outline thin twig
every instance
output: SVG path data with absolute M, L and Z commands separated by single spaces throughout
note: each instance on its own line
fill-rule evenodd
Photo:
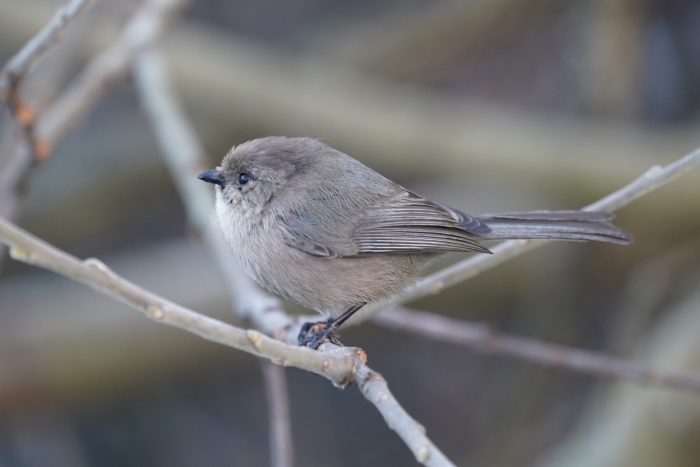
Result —
M 17 143 L 0 176 L 0 216 L 13 220 L 17 213 L 22 196 L 28 181 L 28 176 L 32 167 L 40 160 L 48 155 L 47 146 L 35 136 L 36 112 L 22 98 L 21 85 L 31 68 L 58 40 L 60 34 L 77 15 L 91 4 L 91 0 L 72 0 L 57 10 L 47 24 L 14 55 L 0 71 L 0 102 L 6 102 L 10 113 L 21 129 L 21 138 Z M 4 248 L 0 248 L 0 266 L 4 258 Z
M 92 0 L 72 0 L 61 8 L 60 7 L 46 25 L 18 52 L 10 59 L 0 73 L 0 101 L 9 100 L 12 94 L 16 94 L 22 80 L 30 70 L 31 66 L 39 60 L 51 46 L 55 44 L 64 28 L 83 10 L 91 4 Z
M 50 151 L 65 135 L 70 130 L 79 123 L 95 105 L 101 96 L 109 90 L 112 84 L 125 78 L 128 74 L 131 63 L 140 50 L 161 35 L 172 16 L 183 7 L 185 0 L 149 0 L 135 13 L 126 25 L 118 39 L 108 48 L 95 57 L 59 97 L 54 104 L 45 111 L 37 122 L 36 132 L 39 139 L 44 142 Z
M 291 424 L 290 407 L 285 369 L 266 360 L 261 360 L 261 366 L 269 415 L 269 431 L 271 462 L 271 467 L 292 467 L 294 463 L 294 454 Z
M 44 160 L 48 155 L 49 147 L 42 139 L 37 137 L 36 130 L 37 112 L 29 105 L 25 101 L 21 94 L 20 88 L 23 79 L 29 71 L 31 67 L 49 48 L 57 40 L 59 33 L 90 3 L 84 0 L 73 0 L 58 10 L 44 28 L 25 45 L 7 64 L 0 73 L 0 101 L 6 101 L 8 107 L 13 118 L 22 130 L 24 142 L 18 152 L 17 158 L 29 158 L 33 161 Z
M 197 175 L 207 168 L 207 160 L 203 146 L 185 115 L 183 109 L 172 91 L 163 59 L 158 51 L 150 48 L 140 53 L 135 63 L 135 80 L 141 101 L 152 125 L 157 139 L 185 207 L 191 226 L 202 236 L 225 280 L 234 309 L 239 316 L 250 321 L 254 326 L 267 334 L 280 338 L 280 333 L 294 324 L 294 320 L 281 308 L 279 300 L 264 291 L 245 274 L 233 259 L 223 239 L 220 229 L 213 216 L 213 205 L 211 189 L 197 179 Z
M 448 466 L 453 464 L 444 454 L 435 447 L 425 434 L 425 428 L 412 418 L 405 411 L 398 403 L 389 389 L 386 382 L 382 376 L 365 365 L 356 368 L 354 373 L 356 382 L 364 396 L 374 404 L 380 411 L 387 425 L 397 433 L 411 450 L 419 463 L 429 466 Z
M 550 241 L 510 240 L 501 243 L 490 249 L 493 255 L 475 255 L 428 276 L 420 280 L 389 301 L 376 305 L 383 307 L 389 307 L 414 300 L 428 295 L 435 294 L 446 288 L 471 278 L 495 266 L 502 264 L 508 260 L 545 244 Z M 601 211 L 612 212 L 632 202 L 650 192 L 663 186 L 700 163 L 700 147 L 692 152 L 663 167 L 657 166 L 652 167 L 638 178 L 622 188 L 599 200 L 583 208 L 584 211 Z
M 55 103 L 40 115 L 24 103 L 20 95 L 20 83 L 35 62 L 41 57 L 56 40 L 59 34 L 91 1 L 72 0 L 69 4 L 58 10 L 48 24 L 13 57 L 3 69 L 0 81 L 0 94 L 5 96 L 12 115 L 22 128 L 24 140 L 20 142 L 0 178 L 0 217 L 14 219 L 31 170 L 37 160 L 45 159 L 63 136 L 93 107 L 98 98 L 110 88 L 109 84 L 126 75 L 130 59 L 142 45 L 160 35 L 169 16 L 182 5 L 183 0 L 149 0 L 130 20 L 116 43 L 92 61 Z
M 361 349 L 324 344 L 316 351 L 300 346 L 289 345 L 254 330 L 245 330 L 228 324 L 179 305 L 133 283 L 115 273 L 100 261 L 93 258 L 82 261 L 30 234 L 7 220 L 0 218 L 0 241 L 7 244 L 14 259 L 49 270 L 87 285 L 140 311 L 147 317 L 155 321 L 185 330 L 210 341 L 238 349 L 284 366 L 292 366 L 324 376 L 337 386 L 344 387 L 354 381 L 366 398 L 372 402 L 390 426 L 404 441 L 419 461 L 427 466 L 449 466 L 453 465 L 429 439 L 416 421 L 411 418 L 394 398 L 382 377 L 366 366 L 366 356 Z
M 547 343 L 534 339 L 511 336 L 497 332 L 484 325 L 465 322 L 429 313 L 399 307 L 394 309 L 386 310 L 376 316 L 374 321 L 388 328 L 404 330 L 414 334 L 470 348 L 480 352 L 509 355 L 515 358 L 554 367 L 592 374 L 625 379 L 641 385 L 667 387 L 696 392 L 700 392 L 700 376 L 655 370 L 642 364 L 608 356 L 603 354 L 578 349 L 556 344 Z

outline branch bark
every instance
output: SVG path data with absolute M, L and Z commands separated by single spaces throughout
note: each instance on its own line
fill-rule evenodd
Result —
M 429 295 L 435 294 L 446 288 L 471 278 L 510 259 L 548 243 L 550 241 L 510 240 L 501 243 L 490 249 L 493 255 L 478 255 L 472 256 L 440 271 L 423 278 L 391 300 L 375 305 L 379 307 L 385 307 L 407 302 Z M 665 166 L 654 166 L 629 184 L 601 199 L 583 208 L 584 211 L 600 211 L 613 212 L 631 203 L 641 197 L 667 184 L 676 178 L 700 164 L 700 147 L 688 154 Z
M 399 307 L 394 309 L 383 311 L 374 318 L 374 322 L 391 329 L 399 329 L 421 336 L 469 348 L 480 352 L 507 355 L 511 357 L 544 365 L 596 375 L 618 378 L 646 386 L 667 387 L 700 393 L 700 376 L 675 372 L 667 372 L 650 368 L 642 364 L 597 353 L 527 338 L 511 336 L 492 330 L 488 326 L 465 322 L 429 313 Z
M 22 82 L 32 67 L 58 40 L 60 34 L 78 14 L 91 4 L 91 0 L 73 0 L 57 10 L 48 23 L 9 60 L 0 72 L 0 102 L 6 102 L 11 115 L 21 130 L 21 136 L 0 176 L 0 217 L 15 219 L 31 168 L 41 159 L 47 155 L 47 147 L 36 136 L 35 126 L 37 113 L 23 100 L 21 89 Z M 0 247 L 0 267 L 5 257 L 5 249 Z
M 99 260 L 92 258 L 83 261 L 35 237 L 4 219 L 0 218 L 0 240 L 9 246 L 11 255 L 14 259 L 49 270 L 90 286 L 140 311 L 148 318 L 192 333 L 210 341 L 238 349 L 256 356 L 266 358 L 279 365 L 296 367 L 323 376 L 339 387 L 346 387 L 354 381 L 365 397 L 372 402 L 390 426 L 410 448 L 417 460 L 427 466 L 454 466 L 429 439 L 416 421 L 412 419 L 394 398 L 382 377 L 366 366 L 366 354 L 361 349 L 323 344 L 318 351 L 281 342 L 254 330 L 245 330 L 206 316 L 170 301 L 129 281 L 115 273 Z
M 266 360 L 261 360 L 261 366 L 266 395 L 268 409 L 271 462 L 271 467 L 292 467 L 294 463 L 294 452 L 291 425 L 290 407 L 285 369 Z
M 185 0 L 149 0 L 135 13 L 123 29 L 118 39 L 109 47 L 92 60 L 61 95 L 52 106 L 48 108 L 37 122 L 37 134 L 49 149 L 55 146 L 94 106 L 101 96 L 111 88 L 111 84 L 122 79 L 128 74 L 132 61 L 139 51 L 155 40 L 161 35 L 172 16 L 186 4 Z
M 257 356 L 267 358 L 281 365 L 297 367 L 324 376 L 338 386 L 344 387 L 351 383 L 353 366 L 364 363 L 364 353 L 357 349 L 334 348 L 324 352 L 315 352 L 309 349 L 290 345 L 268 337 L 257 331 L 242 329 L 206 316 L 170 301 L 131 282 L 115 273 L 99 260 L 93 258 L 81 260 L 35 237 L 8 221 L 0 218 L 0 240 L 10 246 L 10 254 L 14 259 L 49 270 L 90 286 L 140 311 L 150 319 L 188 331 L 205 339 L 238 349 Z
M 56 12 L 46 25 L 18 52 L 10 59 L 0 73 L 0 102 L 10 99 L 11 95 L 17 93 L 22 79 L 26 76 L 33 64 L 37 62 L 58 39 L 60 34 L 70 22 L 92 3 L 92 0 L 72 0 L 60 8 Z

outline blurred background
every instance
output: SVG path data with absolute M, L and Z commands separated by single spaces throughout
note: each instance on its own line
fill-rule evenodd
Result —
M 700 145 L 700 3 L 695 1 L 413 0 L 267 0 L 201 0 L 188 3 L 169 26 L 161 42 L 179 92 L 215 166 L 231 145 L 264 135 L 302 135 L 320 138 L 415 191 L 470 212 L 578 208 L 631 181 L 650 166 L 669 162 Z M 267 412 L 259 363 L 252 357 L 144 319 L 130 309 L 67 279 L 5 259 L 0 272 L 0 466 L 269 466 Z M 381 328 L 370 322 L 344 331 L 344 342 L 366 348 L 371 366 L 384 374 L 400 403 L 426 427 L 431 438 L 457 464 L 475 466 L 700 466 L 700 395 L 641 387 L 476 352 Z M 691 173 L 620 211 L 615 222 L 637 237 L 633 246 L 554 243 L 411 306 L 465 320 L 482 322 L 505 332 L 626 357 L 667 369 L 700 373 L 700 173 Z M 191 239 L 182 206 L 129 77 L 112 83 L 95 108 L 58 143 L 51 157 L 34 170 L 16 220 L 21 226 L 77 256 L 101 258 L 118 273 L 173 300 L 233 323 L 225 288 L 208 252 Z M 356 390 L 338 391 L 321 378 L 291 368 L 288 372 L 296 466 L 415 465 L 412 455 Z M 32 73 L 22 89 L 26 100 L 41 112 L 117 34 L 144 0 L 97 1 L 62 34 L 62 41 Z M 0 0 L 0 58 L 3 63 L 42 27 L 62 1 Z M 0 119 L 0 171 L 10 158 L 18 133 L 5 108 Z

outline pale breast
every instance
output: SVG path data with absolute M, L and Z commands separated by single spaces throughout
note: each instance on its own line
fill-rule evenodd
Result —
M 281 232 L 276 228 L 274 220 L 258 215 L 240 213 L 236 216 L 219 215 L 221 227 L 235 257 L 250 276 L 267 289 L 307 308 L 328 316 L 336 316 L 356 304 L 375 301 L 390 296 L 414 281 L 419 274 L 424 258 L 420 256 L 404 255 L 381 255 L 358 257 L 335 258 L 317 257 L 290 247 L 284 240 Z M 225 203 L 217 203 L 217 210 L 223 209 L 218 206 Z

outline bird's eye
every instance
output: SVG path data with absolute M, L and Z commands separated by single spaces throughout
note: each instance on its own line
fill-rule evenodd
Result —
M 238 182 L 240 185 L 244 185 L 248 183 L 251 179 L 251 176 L 246 173 L 242 172 L 244 173 L 240 173 L 238 177 Z

